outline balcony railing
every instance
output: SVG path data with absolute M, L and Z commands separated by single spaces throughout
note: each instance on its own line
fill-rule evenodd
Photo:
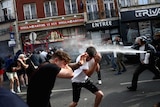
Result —
M 112 10 L 105 10 L 106 19 L 107 18 L 117 17 L 116 16 L 116 10 L 114 9 L 110 9 Z
M 78 13 L 78 10 L 74 9 L 75 10 L 67 10 L 65 11 L 67 15 L 68 14 L 74 14 Z
M 88 15 L 88 20 L 95 20 L 99 19 L 99 12 L 95 11 L 96 12 L 88 12 L 87 17 Z
M 9 15 L 0 16 L 0 22 L 7 22 L 13 20 L 15 20 L 15 15 L 13 14 L 7 14 Z
M 120 2 L 120 6 L 123 7 L 137 6 L 143 5 L 156 4 L 160 3 L 160 0 L 138 0 L 140 1 L 134 0 L 119 0 Z
M 25 16 L 25 20 L 36 19 L 37 19 L 37 15 L 36 14 L 34 15 L 25 15 L 24 18 Z
M 47 13 L 45 13 L 46 18 L 47 17 L 58 16 L 58 13 L 56 12 L 51 12 L 53 13 L 49 12 Z
M 97 11 L 93 12 L 88 12 L 87 15 L 88 20 L 95 20 L 100 19 L 100 18 L 99 14 L 100 14 L 104 17 L 102 18 L 108 18 L 117 17 L 116 12 L 116 10 L 114 9 L 110 10 L 105 10 L 105 11 L 100 13 L 101 12 L 95 12 Z

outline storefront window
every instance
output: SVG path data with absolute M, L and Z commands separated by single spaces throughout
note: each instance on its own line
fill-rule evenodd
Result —
M 78 37 L 82 38 L 81 37 L 83 38 L 85 36 L 84 31 L 84 27 L 75 27 L 71 28 L 59 29 L 59 32 L 63 35 L 65 39 L 72 38 L 80 38 Z
M 114 37 L 118 35 L 119 35 L 118 29 L 111 29 L 110 31 L 111 39 L 114 40 Z
M 153 21 L 152 22 L 153 34 L 157 33 L 155 32 L 160 32 L 160 20 L 155 20 Z
M 150 37 L 151 35 L 151 26 L 150 21 L 142 21 L 144 22 L 140 22 L 138 23 L 139 27 L 140 36 L 145 36 Z
M 109 39 L 110 38 L 110 34 L 109 30 L 105 30 L 103 31 L 102 31 L 101 35 L 102 41 L 105 41 Z
M 111 38 L 111 39 L 115 38 L 113 37 L 119 35 L 118 30 L 119 29 L 113 29 L 109 30 L 103 30 L 91 32 L 86 33 L 88 34 L 88 38 L 92 40 L 93 44 L 98 45 L 103 45 L 107 40 Z
M 91 32 L 91 35 L 92 43 L 96 45 L 100 45 L 102 41 L 101 34 L 101 32 L 99 31 L 95 31 L 97 32 Z
M 138 30 L 138 26 L 136 22 L 135 23 L 134 22 L 128 23 L 127 23 L 123 25 L 124 30 L 125 28 L 123 35 L 122 35 L 125 41 L 124 40 L 125 44 L 130 45 L 128 44 L 133 44 L 135 40 L 136 37 L 139 36 Z M 126 36 L 125 37 L 125 35 L 126 35 Z

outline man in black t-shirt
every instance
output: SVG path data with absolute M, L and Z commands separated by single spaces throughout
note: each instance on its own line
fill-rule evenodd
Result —
M 69 67 L 70 58 L 67 53 L 66 53 L 62 51 L 56 51 L 52 56 L 52 57 L 49 61 L 44 63 L 40 65 L 36 72 L 32 75 L 31 79 L 30 79 L 27 91 L 27 103 L 29 106 L 30 107 L 51 107 L 49 100 L 50 100 L 50 96 L 52 88 L 53 88 L 55 83 L 56 77 L 65 78 L 72 78 L 73 76 L 73 72 L 71 68 L 72 67 Z M 77 63 L 80 65 L 82 64 Z

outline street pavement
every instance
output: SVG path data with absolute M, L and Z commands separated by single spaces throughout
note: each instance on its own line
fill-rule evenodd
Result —
M 111 70 L 109 65 L 108 65 L 104 62 L 103 61 L 101 65 L 102 85 L 98 85 L 97 82 L 97 76 L 96 71 L 91 77 L 94 83 L 95 84 L 96 84 L 98 88 L 102 90 L 104 94 L 104 97 L 101 103 L 100 107 L 153 107 L 154 103 L 160 102 L 160 80 L 152 80 L 153 74 L 147 70 L 142 73 L 139 77 L 139 80 L 138 87 L 137 91 L 132 92 L 128 91 L 126 87 L 131 85 L 132 76 L 137 64 L 130 63 L 126 63 L 126 65 L 127 71 L 120 75 L 113 75 L 117 72 Z M 57 78 L 55 85 L 55 86 L 52 91 L 50 102 L 51 100 L 51 103 L 52 107 L 68 107 L 69 104 L 72 100 L 72 90 L 71 81 L 68 79 L 63 79 Z M 85 89 L 82 89 L 81 94 L 81 96 L 77 107 L 93 107 L 95 95 Z M 24 100 L 25 102 L 26 100 L 26 89 L 28 88 L 22 88 L 22 92 L 17 94 Z M 8 88 L 10 82 L 6 81 L 5 80 L 4 87 Z M 38 96 L 43 97 L 40 92 Z

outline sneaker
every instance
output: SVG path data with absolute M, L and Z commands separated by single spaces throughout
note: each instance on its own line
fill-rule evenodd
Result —
M 136 88 L 135 88 L 131 86 L 132 87 L 128 87 L 126 88 L 130 91 L 136 91 Z
M 17 92 L 20 93 L 21 92 L 20 87 L 17 87 Z
M 21 93 L 21 90 L 19 89 L 17 89 L 17 93 Z
M 12 88 L 10 91 L 15 94 L 16 93 Z
M 102 81 L 100 80 L 98 80 L 98 84 L 101 85 L 102 83 Z

